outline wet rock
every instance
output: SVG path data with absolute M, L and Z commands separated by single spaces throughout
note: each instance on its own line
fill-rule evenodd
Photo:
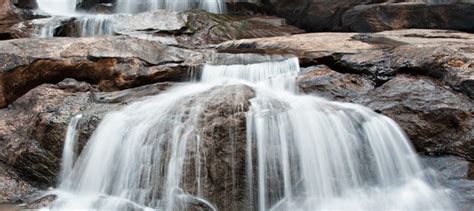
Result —
M 328 99 L 342 101 L 350 101 L 361 95 L 365 95 L 374 88 L 372 82 L 356 74 L 343 74 L 330 69 L 326 66 L 322 65 L 323 66 L 316 66 L 307 68 L 303 70 L 304 74 L 300 75 L 297 79 L 297 84 L 304 93 L 317 95 Z
M 14 40 L 0 43 L 0 81 L 2 81 L 0 96 L 0 107 L 5 107 L 33 88 L 44 83 L 57 83 L 66 78 L 72 78 L 98 85 L 100 91 L 112 91 L 165 81 L 184 81 L 189 79 L 189 71 L 200 64 L 205 59 L 202 52 L 163 45 L 157 42 L 135 38 L 123 37 L 101 37 L 99 38 L 83 38 L 79 39 L 71 38 L 31 39 Z
M 409 137 L 418 151 L 433 154 L 452 154 L 460 156 L 470 160 L 474 160 L 474 135 L 472 128 L 474 128 L 473 108 L 474 108 L 472 100 L 463 94 L 457 93 L 444 86 L 440 82 L 428 77 L 420 76 L 416 76 L 400 75 L 374 90 L 366 96 L 358 99 L 356 101 L 392 118 L 402 127 Z
M 46 207 L 52 203 L 53 201 L 57 199 L 57 196 L 55 195 L 48 195 L 41 197 L 28 203 L 24 206 L 23 206 L 20 208 L 27 209 L 41 209 Z
M 443 186 L 451 189 L 451 197 L 460 209 L 461 210 L 472 210 L 474 207 L 474 179 L 469 177 L 470 168 L 473 164 L 462 158 L 454 156 L 450 156 L 430 157 L 426 156 L 421 158 L 423 163 L 425 167 L 430 169 L 432 171 L 426 173 L 431 176 L 435 178 L 434 182 L 440 182 Z
M 198 102 L 204 103 L 202 109 L 197 120 L 198 135 L 201 137 L 199 142 L 188 142 L 187 149 L 189 156 L 186 156 L 182 182 L 184 191 L 189 194 L 195 196 L 198 194 L 196 176 L 199 172 L 201 178 L 199 182 L 203 190 L 208 190 L 202 193 L 202 198 L 212 202 L 214 206 L 221 210 L 244 210 L 249 207 L 246 203 L 247 187 L 246 185 L 249 179 L 246 174 L 246 118 L 245 114 L 248 110 L 250 105 L 250 99 L 254 97 L 255 93 L 250 87 L 242 85 L 237 85 L 233 86 L 218 87 L 183 102 L 183 106 L 190 109 Z

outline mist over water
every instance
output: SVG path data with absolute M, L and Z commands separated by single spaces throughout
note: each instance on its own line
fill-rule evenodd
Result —
M 367 108 L 355 104 L 331 102 L 318 97 L 301 95 L 296 91 L 295 78 L 300 71 L 298 59 L 269 59 L 263 62 L 226 65 L 205 65 L 199 82 L 181 85 L 163 93 L 132 104 L 119 111 L 109 113 L 100 124 L 75 164 L 71 172 L 61 178 L 62 183 L 54 193 L 58 194 L 58 198 L 49 209 L 96 209 L 117 210 L 128 209 L 151 210 L 181 210 L 198 205 L 209 210 L 221 209 L 222 200 L 236 202 L 225 208 L 239 210 L 456 210 L 449 198 L 448 192 L 441 187 L 434 187 L 429 184 L 416 155 L 402 131 L 394 121 Z M 214 161 L 203 159 L 219 150 L 208 143 L 214 143 L 204 131 L 203 116 L 209 115 L 209 104 L 213 105 L 214 100 L 229 95 L 236 100 L 250 95 L 253 91 L 248 111 L 243 104 L 231 113 L 222 114 L 229 118 L 239 112 L 245 111 L 245 139 L 237 140 L 238 133 L 230 124 L 227 129 L 230 139 L 222 140 L 232 153 L 223 158 L 233 165 L 227 175 L 232 177 L 220 199 L 207 199 L 213 183 L 207 183 L 208 174 L 220 167 Z M 245 172 L 239 172 L 238 163 L 244 163 Z

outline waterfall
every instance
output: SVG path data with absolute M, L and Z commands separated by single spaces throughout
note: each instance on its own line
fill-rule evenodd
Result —
M 40 10 L 53 15 L 64 16 L 73 16 L 77 14 L 76 11 L 76 0 L 37 0 L 38 5 Z
M 113 33 L 113 26 L 112 19 L 115 17 L 112 15 L 90 15 L 86 16 L 78 17 L 74 24 L 76 28 L 78 33 L 77 35 L 80 37 L 89 37 L 103 35 L 112 35 Z
M 76 158 L 77 144 L 78 136 L 77 132 L 77 127 L 79 122 L 82 117 L 82 113 L 72 118 L 68 126 L 65 140 L 63 153 L 62 157 L 62 161 L 60 177 L 60 181 L 67 181 L 68 176 L 71 174 L 74 164 Z
M 58 198 L 48 209 L 92 209 L 119 210 L 128 209 L 151 210 L 182 210 L 194 208 L 208 210 L 429 210 L 456 210 L 443 187 L 434 187 L 429 184 L 416 155 L 404 134 L 394 121 L 360 105 L 333 102 L 313 96 L 299 95 L 295 89 L 295 77 L 300 71 L 298 58 L 283 59 L 279 58 L 256 63 L 228 64 L 209 64 L 204 66 L 200 82 L 184 84 L 171 89 L 164 93 L 129 105 L 122 110 L 109 113 L 103 119 L 75 164 L 70 176 L 60 185 Z M 247 56 L 250 61 L 254 56 Z
M 149 11 L 159 9 L 166 9 L 172 11 L 182 11 L 197 8 L 201 9 L 206 10 L 213 13 L 225 13 L 226 9 L 225 0 L 178 0 L 180 1 L 172 0 L 145 0 L 141 1 L 127 0 L 118 0 L 116 8 L 118 13 L 136 13 L 145 11 Z

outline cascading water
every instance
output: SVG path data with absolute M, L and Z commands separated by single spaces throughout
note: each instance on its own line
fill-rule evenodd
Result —
M 205 65 L 200 82 L 179 86 L 164 93 L 130 105 L 120 111 L 110 113 L 104 118 L 75 164 L 73 169 L 57 190 L 58 198 L 49 209 L 96 209 L 119 210 L 125 209 L 152 210 L 180 210 L 196 207 L 207 210 L 434 210 L 456 210 L 444 189 L 432 187 L 428 184 L 416 156 L 400 128 L 390 119 L 359 105 L 332 102 L 316 97 L 298 95 L 295 90 L 295 77 L 299 72 L 298 59 L 293 58 L 253 64 Z M 244 113 L 243 130 L 239 127 L 240 113 Z
M 117 0 L 117 13 L 134 13 L 153 10 L 160 9 L 166 9 L 172 11 L 182 11 L 197 8 L 201 9 L 206 10 L 213 13 L 225 13 L 226 9 L 225 0 L 182 0 L 178 1 L 174 0 L 144 0 L 139 2 L 132 0 Z
M 77 130 L 77 126 L 82 116 L 83 115 L 79 114 L 72 118 L 72 119 L 68 127 L 65 141 L 62 159 L 62 163 L 60 176 L 61 180 L 62 181 L 70 175 L 72 171 L 74 165 L 74 161 L 76 160 L 77 143 L 78 137 Z
M 52 15 L 63 16 L 73 16 L 77 14 L 76 11 L 76 0 L 37 0 L 37 2 L 39 9 L 47 13 Z
M 89 16 L 84 16 L 80 17 L 75 21 L 75 25 L 77 29 L 78 34 L 76 34 L 80 37 L 89 37 L 103 35 L 109 35 L 113 34 L 113 27 L 112 19 L 115 17 L 112 15 L 87 15 Z

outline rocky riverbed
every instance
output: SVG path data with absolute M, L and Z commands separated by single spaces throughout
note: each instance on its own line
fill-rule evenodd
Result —
M 303 70 L 296 80 L 300 92 L 338 101 L 361 104 L 392 118 L 401 126 L 418 152 L 425 157 L 427 167 L 442 173 L 439 179 L 464 196 L 459 200 L 466 204 L 466 210 L 473 209 L 474 200 L 474 82 L 474 35 L 470 33 L 474 28 L 474 5 L 465 3 L 439 4 L 417 3 L 385 3 L 363 4 L 356 0 L 348 4 L 342 1 L 329 7 L 312 3 L 304 4 L 300 1 L 262 1 L 263 6 L 240 5 L 240 12 L 254 16 L 233 16 L 212 14 L 202 11 L 173 12 L 155 11 L 116 19 L 115 35 L 83 38 L 69 37 L 33 38 L 30 25 L 31 20 L 40 16 L 31 10 L 35 4 L 14 4 L 8 0 L 0 0 L 0 76 L 0 204 L 30 203 L 44 190 L 56 184 L 67 127 L 71 118 L 81 112 L 84 116 L 79 126 L 81 149 L 106 113 L 120 109 L 127 105 L 196 79 L 201 73 L 203 64 L 238 54 L 297 56 Z M 221 89 L 222 99 L 216 99 L 209 109 L 216 111 L 206 121 L 218 129 L 231 122 L 242 126 L 243 113 L 236 117 L 218 116 L 231 106 L 226 100 L 226 96 L 233 96 L 233 89 Z M 222 187 L 216 187 L 217 198 Z M 414 16 L 424 16 L 412 22 Z M 308 33 L 304 31 L 334 31 Z M 432 29 L 408 29 L 404 28 L 436 28 Z M 73 33 L 64 32 L 65 37 Z M 217 135 L 214 139 L 223 138 Z

